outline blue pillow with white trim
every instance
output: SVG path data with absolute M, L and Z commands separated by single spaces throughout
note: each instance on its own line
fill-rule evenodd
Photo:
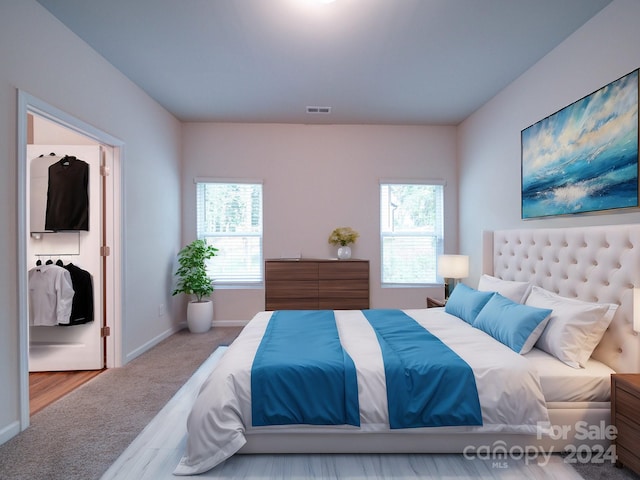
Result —
M 531 350 L 543 331 L 550 317 L 552 310 L 525 305 L 517 303 L 497 293 L 486 303 L 474 321 L 473 326 L 483 331 L 518 353 L 525 354 Z
M 460 318 L 466 322 L 472 325 L 478 314 L 489 300 L 494 294 L 494 292 L 481 292 L 465 285 L 461 283 L 454 288 L 445 306 L 445 311 Z

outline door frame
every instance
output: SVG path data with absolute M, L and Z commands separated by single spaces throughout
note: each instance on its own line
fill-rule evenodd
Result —
M 106 272 L 107 298 L 102 299 L 104 304 L 114 310 L 107 318 L 107 324 L 111 333 L 106 339 L 106 368 L 118 367 L 122 365 L 122 305 L 124 288 L 123 267 L 124 254 L 123 247 L 124 223 L 122 195 L 123 189 L 123 172 L 124 142 L 23 91 L 18 89 L 17 128 L 17 184 L 18 282 L 19 370 L 20 388 L 19 397 L 21 430 L 27 429 L 30 422 L 29 393 L 29 341 L 28 318 L 28 287 L 27 236 L 28 232 L 27 189 L 28 160 L 25 155 L 28 136 L 28 114 L 34 114 L 95 141 L 113 153 L 113 163 L 110 174 L 112 185 L 112 198 L 107 197 L 111 213 L 107 221 L 111 228 L 109 242 L 111 260 Z

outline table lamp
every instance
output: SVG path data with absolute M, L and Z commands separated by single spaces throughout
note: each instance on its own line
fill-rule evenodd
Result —
M 445 281 L 445 299 L 448 299 L 451 293 L 460 279 L 468 277 L 469 271 L 469 257 L 466 255 L 440 255 L 438 258 L 437 270 L 438 276 L 442 277 Z

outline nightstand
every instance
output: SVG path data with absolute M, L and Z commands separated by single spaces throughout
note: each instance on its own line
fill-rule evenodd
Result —
M 446 303 L 446 300 L 444 301 L 439 300 L 431 298 L 432 297 L 427 297 L 426 301 L 427 305 L 427 308 L 442 307 L 444 307 Z
M 640 374 L 611 374 L 611 420 L 617 431 L 615 442 L 617 458 L 616 466 L 620 468 L 625 466 L 640 475 L 640 425 L 639 421 L 640 405 Z

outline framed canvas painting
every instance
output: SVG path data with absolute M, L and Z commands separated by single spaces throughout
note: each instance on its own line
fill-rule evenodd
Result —
M 638 184 L 638 69 L 521 131 L 522 219 L 559 215 L 574 214 L 635 207 L 639 207 Z

